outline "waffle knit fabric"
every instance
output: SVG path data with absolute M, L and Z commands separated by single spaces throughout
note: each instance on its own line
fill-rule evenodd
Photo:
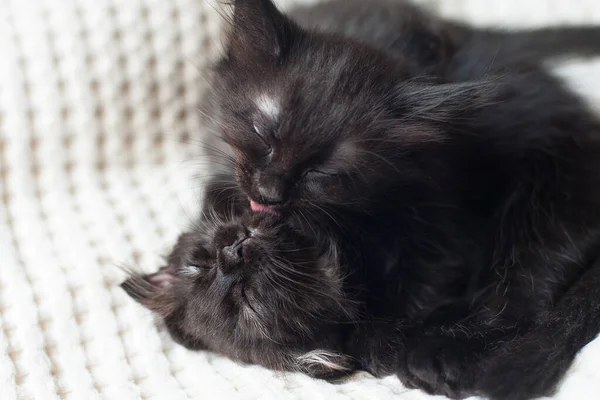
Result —
M 332 385 L 297 374 L 283 374 L 237 363 L 210 353 L 188 351 L 174 344 L 146 310 L 134 303 L 117 287 L 124 276 L 118 265 L 154 270 L 198 207 L 199 178 L 207 174 L 207 165 L 198 154 L 207 130 L 195 110 L 205 84 L 205 71 L 218 52 L 221 19 L 214 0 L 0 0 L 0 399 L 86 399 L 328 399 L 426 399 L 430 396 L 403 388 L 395 377 L 377 380 L 364 374 L 342 385 Z M 485 25 L 529 26 L 560 22 L 600 22 L 600 3 L 596 0 L 424 0 L 447 16 L 466 19 Z M 598 399 L 600 395 L 600 341 L 595 341 L 580 354 L 556 399 Z M 600 89 L 600 64 L 573 64 L 562 72 L 579 79 L 578 88 L 594 97 Z

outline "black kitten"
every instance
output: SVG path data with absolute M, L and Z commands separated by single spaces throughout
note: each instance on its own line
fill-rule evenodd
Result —
M 336 236 L 348 265 L 360 274 L 367 295 L 366 309 L 373 318 L 390 319 L 415 328 L 364 332 L 366 339 L 382 334 L 402 350 L 392 356 L 377 346 L 360 356 L 363 369 L 384 373 L 396 371 L 405 384 L 458 398 L 480 389 L 484 361 L 507 342 L 537 328 L 565 293 L 597 259 L 600 230 L 600 124 L 577 97 L 541 68 L 542 59 L 568 54 L 591 54 L 600 51 L 600 28 L 560 28 L 518 33 L 477 30 L 431 17 L 404 3 L 389 1 L 339 1 L 302 12 L 298 23 L 279 12 L 270 0 L 237 0 L 226 54 L 216 67 L 214 86 L 224 141 L 235 149 L 235 174 L 253 209 L 282 216 L 316 233 L 318 244 Z M 508 399 L 549 392 L 554 381 L 526 388 L 508 381 L 503 386 Z M 578 335 L 579 324 L 559 339 L 578 350 L 591 335 Z M 572 353 L 555 352 L 561 366 L 571 362 Z M 521 371 L 529 380 L 541 380 L 543 371 Z M 598 299 L 578 297 L 587 308 Z
M 362 368 L 380 376 L 396 373 L 397 359 L 406 353 L 405 343 L 411 340 L 427 343 L 428 338 L 419 335 L 419 330 L 403 321 L 391 318 L 379 319 L 367 314 L 365 305 L 382 294 L 361 290 L 363 278 L 354 276 L 355 271 L 343 262 L 333 239 L 325 253 L 316 249 L 312 240 L 281 219 L 267 213 L 251 214 L 242 193 L 227 184 L 227 177 L 217 176 L 207 187 L 203 215 L 194 229 L 181 235 L 168 259 L 167 266 L 156 273 L 146 275 L 134 273 L 121 285 L 129 295 L 161 317 L 175 341 L 190 349 L 209 349 L 241 361 L 265 366 L 272 369 L 303 372 L 315 377 L 333 380 Z M 592 339 L 600 322 L 600 305 L 581 303 L 582 296 L 598 296 L 600 289 L 600 265 L 589 270 L 560 301 L 555 310 L 543 315 L 539 324 L 522 339 L 514 341 L 485 362 L 487 376 L 478 386 L 478 392 L 500 399 L 532 397 L 555 384 L 583 343 Z M 438 313 L 448 312 L 449 308 L 442 308 Z M 514 387 L 520 388 L 515 398 Z M 451 312 L 449 318 L 456 318 L 456 314 Z M 438 355 L 443 362 L 444 352 Z M 563 323 L 569 317 L 571 324 Z
M 424 146 L 448 141 L 450 133 L 445 125 L 457 112 L 463 117 L 501 99 L 502 94 L 489 87 L 508 72 L 523 72 L 512 79 L 521 83 L 532 75 L 544 75 L 536 80 L 549 79 L 537 65 L 539 58 L 574 53 L 600 52 L 600 31 L 594 28 L 553 29 L 517 34 L 475 30 L 438 20 L 405 3 L 394 1 L 333 1 L 297 13 L 304 28 L 278 12 L 270 1 L 236 1 L 226 55 L 215 68 L 214 99 L 220 109 L 223 139 L 236 150 L 237 161 L 236 170 L 240 183 L 257 209 L 278 212 L 302 209 L 312 212 L 374 209 L 378 204 L 373 201 L 393 187 L 410 185 L 415 179 L 422 180 L 422 167 L 415 162 L 413 154 Z M 513 100 L 525 101 L 524 95 Z
M 343 274 L 333 243 L 328 252 L 318 251 L 311 240 L 297 232 L 278 218 L 265 213 L 252 215 L 246 201 L 241 207 L 234 190 L 225 190 L 214 182 L 209 185 L 204 203 L 204 214 L 194 229 L 181 235 L 168 259 L 167 265 L 155 274 L 145 275 L 133 273 L 122 285 L 129 295 L 161 317 L 173 338 L 179 343 L 190 349 L 208 349 L 240 361 L 262 365 L 276 370 L 301 371 L 316 377 L 331 379 L 347 374 L 356 368 L 355 362 L 344 352 L 343 344 L 350 324 L 343 324 L 356 316 L 357 306 L 345 293 Z

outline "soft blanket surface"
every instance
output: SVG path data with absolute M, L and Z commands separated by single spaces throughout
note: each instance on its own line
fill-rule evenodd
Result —
M 220 19 L 215 0 L 0 0 L 0 399 L 107 399 L 111 400 L 132 399 L 428 399 L 427 395 L 403 388 L 394 376 L 380 381 L 364 375 L 340 385 L 332 385 L 296 374 L 279 374 L 254 366 L 245 366 L 206 352 L 190 352 L 176 345 L 155 324 L 151 315 L 131 300 L 117 286 L 124 277 L 118 266 L 155 270 L 197 207 L 198 178 L 206 174 L 207 165 L 198 155 L 205 132 L 196 109 L 205 82 L 203 75 L 218 49 Z M 448 15 L 485 24 L 530 26 L 556 22 L 600 22 L 600 3 L 596 0 L 430 0 L 426 3 Z M 600 399 L 600 341 L 595 341 L 580 354 L 556 399 Z M 564 71 L 565 75 L 589 78 L 577 87 L 596 97 L 600 87 L 600 66 L 577 64 Z

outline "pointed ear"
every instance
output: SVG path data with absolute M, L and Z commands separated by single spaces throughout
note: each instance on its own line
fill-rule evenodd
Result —
M 493 82 L 480 82 L 443 83 L 439 84 L 414 82 L 404 83 L 393 89 L 391 99 L 386 101 L 394 120 L 394 125 L 398 127 L 398 138 L 402 143 L 415 146 L 447 142 L 448 138 L 451 131 L 466 132 L 461 126 L 467 121 L 472 121 L 482 109 L 500 99 L 499 85 Z
M 166 267 L 153 274 L 144 275 L 132 273 L 129 278 L 122 283 L 121 286 L 129 296 L 145 307 L 165 318 L 177 309 L 177 303 L 173 294 L 173 285 L 176 279 L 174 272 L 172 267 Z
M 301 30 L 280 12 L 271 0 L 235 0 L 231 31 L 228 38 L 228 56 L 235 60 L 245 62 L 255 60 L 276 59 L 282 56 L 291 45 L 294 39 Z
M 458 115 L 480 109 L 498 100 L 498 85 L 490 81 L 476 81 L 472 82 L 449 83 L 435 84 L 410 82 L 397 88 L 394 101 L 399 109 L 405 111 L 407 117 L 422 117 L 428 119 Z

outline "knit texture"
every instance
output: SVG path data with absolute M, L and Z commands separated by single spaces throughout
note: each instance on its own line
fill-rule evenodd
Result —
M 342 385 L 332 385 L 297 374 L 276 373 L 256 366 L 241 365 L 210 353 L 188 351 L 174 344 L 149 313 L 130 299 L 118 287 L 124 276 L 119 266 L 156 270 L 179 233 L 186 228 L 198 206 L 199 179 L 209 173 L 199 150 L 207 133 L 195 109 L 206 83 L 206 68 L 218 53 L 220 20 L 215 0 L 0 0 L 0 399 L 106 399 L 110 400 L 147 399 L 428 399 L 422 392 L 405 390 L 395 377 L 377 380 L 364 374 Z M 540 25 L 551 22 L 600 22 L 600 4 L 595 0 L 428 0 L 429 5 L 452 17 L 466 18 L 480 24 Z M 600 392 L 600 340 L 583 350 L 557 397 L 561 399 L 597 399 Z M 600 87 L 600 66 L 577 64 L 564 71 L 567 75 L 590 78 L 578 88 L 597 97 Z

